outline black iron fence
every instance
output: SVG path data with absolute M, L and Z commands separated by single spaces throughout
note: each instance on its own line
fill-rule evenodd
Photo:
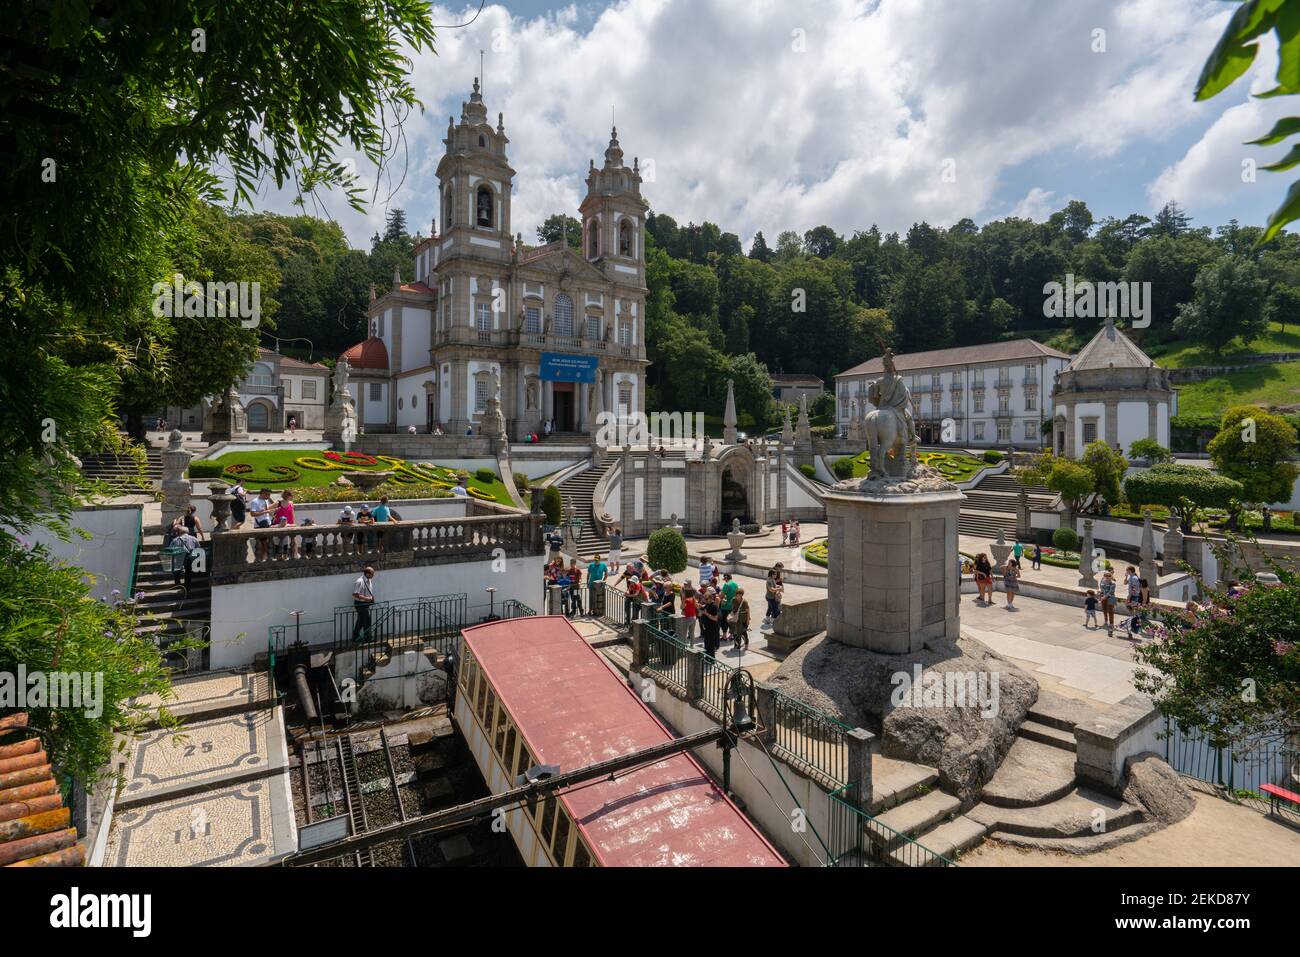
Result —
M 1300 791 L 1300 741 L 1294 736 L 1277 735 L 1260 740 L 1248 748 L 1217 746 L 1201 729 L 1186 729 L 1170 718 L 1166 718 L 1165 757 L 1168 764 L 1180 773 L 1211 786 L 1225 796 L 1265 812 L 1273 812 L 1290 823 L 1300 825 L 1300 806 L 1281 800 L 1275 801 L 1259 788 L 1265 784 L 1295 792 Z
M 657 674 L 666 685 L 684 694 L 689 693 L 687 649 L 674 635 L 660 628 L 646 624 L 647 652 L 645 666 Z
M 460 631 L 466 624 L 466 594 L 455 594 L 377 603 L 364 610 L 351 606 L 339 606 L 334 609 L 333 624 L 333 646 L 336 654 L 346 651 L 356 651 L 356 676 L 359 681 L 363 670 L 368 664 L 391 657 L 395 644 L 418 642 L 421 648 L 446 653 L 453 649 Z
M 904 867 L 956 866 L 953 861 L 892 828 L 866 813 L 849 794 L 848 787 L 829 792 L 827 843 L 830 851 L 826 866 L 843 867 L 897 866 Z

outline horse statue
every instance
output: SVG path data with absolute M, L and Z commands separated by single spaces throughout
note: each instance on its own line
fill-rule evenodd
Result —
M 898 376 L 894 365 L 892 352 L 886 350 L 884 361 L 885 375 L 869 384 L 866 398 L 875 408 L 863 417 L 863 429 L 870 456 L 869 479 L 901 480 L 908 477 L 910 470 L 910 453 L 915 442 L 909 408 L 911 400 L 910 394 L 902 378 Z

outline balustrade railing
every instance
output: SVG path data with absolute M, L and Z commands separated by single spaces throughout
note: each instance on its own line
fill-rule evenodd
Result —
M 492 558 L 499 548 L 516 557 L 541 553 L 540 523 L 532 516 L 516 514 L 491 514 L 442 519 L 398 521 L 369 525 L 320 525 L 236 530 L 213 535 L 213 573 L 218 576 L 251 570 L 276 568 L 288 573 L 324 564 L 359 564 L 389 556 L 422 557 L 455 556 L 469 560 Z

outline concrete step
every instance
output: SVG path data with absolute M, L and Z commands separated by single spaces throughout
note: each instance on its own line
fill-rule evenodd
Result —
M 888 758 L 878 754 L 872 754 L 872 799 L 867 811 L 873 816 L 877 816 L 882 812 L 914 797 L 926 789 L 934 787 L 939 779 L 937 769 L 915 763 Z
M 1072 733 L 1079 722 L 1091 720 L 1097 716 L 1099 710 L 1082 701 L 1049 691 L 1041 690 L 1035 704 L 1029 709 L 1028 717 L 1036 723 L 1049 726 Z
M 953 862 L 964 851 L 977 845 L 987 836 L 989 828 L 966 815 L 961 815 L 919 835 L 915 840 L 925 848 Z M 918 866 L 922 863 L 918 849 L 902 846 L 890 852 L 890 859 L 902 866 Z M 929 859 L 928 865 L 937 866 L 940 862 Z
M 1147 818 L 1144 810 L 1109 795 L 1084 787 L 1076 787 L 1060 799 L 1031 807 L 1005 808 L 982 803 L 967 813 L 969 817 L 1000 833 L 1042 838 L 1063 838 L 1082 837 L 1119 829 L 1144 822 Z
M 895 806 L 877 816 L 876 820 L 890 830 L 879 830 L 869 826 L 868 830 L 872 839 L 890 848 L 896 847 L 901 841 L 900 835 L 912 837 L 921 832 L 927 831 L 959 812 L 961 801 L 937 788 Z
M 1019 737 L 1025 738 L 1062 749 L 1069 752 L 1075 752 L 1077 748 L 1077 743 L 1072 731 L 1067 731 L 1032 720 L 1026 720 L 1020 726 L 1017 733 Z
M 1013 808 L 1033 806 L 1057 800 L 1069 793 L 1075 787 L 1075 754 L 1064 749 L 1027 738 L 1017 737 L 993 777 L 985 786 L 982 793 L 983 801 L 996 807 Z

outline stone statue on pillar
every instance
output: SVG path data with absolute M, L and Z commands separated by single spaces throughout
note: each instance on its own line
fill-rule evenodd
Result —
M 168 528 L 174 519 L 185 515 L 191 502 L 192 484 L 184 475 L 194 454 L 183 448 L 183 435 L 179 429 L 173 429 L 170 434 L 168 447 L 162 454 L 163 473 L 161 487 L 163 497 L 162 504 L 162 523 L 164 528 Z
M 807 393 L 800 393 L 798 420 L 795 435 L 795 457 L 796 465 L 812 464 L 813 455 L 811 426 L 807 406 Z
M 733 379 L 728 379 L 726 399 L 723 422 L 723 444 L 728 445 L 733 445 L 737 443 L 737 416 L 734 393 L 734 383 Z
M 1151 590 L 1153 597 L 1157 595 L 1158 589 L 1158 568 L 1155 562 L 1155 547 L 1153 527 L 1153 518 L 1151 510 L 1149 507 L 1143 509 L 1143 519 L 1144 523 L 1139 555 L 1140 559 L 1139 568 L 1139 577 L 1146 579 Z
M 1184 537 L 1181 528 L 1181 519 L 1177 512 L 1171 508 L 1169 513 L 1167 530 L 1164 535 L 1163 544 L 1163 573 L 1167 575 L 1180 571 L 1179 565 L 1183 558 Z
M 349 449 L 357 434 L 358 428 L 358 419 L 353 400 L 348 387 L 350 366 L 346 358 L 340 358 L 334 369 L 333 378 L 333 393 L 326 414 L 325 441 L 343 445 L 345 449 Z
M 916 469 L 916 437 L 911 411 L 911 396 L 905 382 L 897 373 L 891 351 L 886 350 L 884 357 L 884 375 L 869 386 L 868 399 L 877 408 L 867 414 L 864 424 L 870 455 L 870 479 L 902 480 L 910 476 Z
M 794 431 L 791 422 L 789 406 L 785 406 L 783 426 L 780 440 L 782 447 L 792 446 L 794 443 Z

